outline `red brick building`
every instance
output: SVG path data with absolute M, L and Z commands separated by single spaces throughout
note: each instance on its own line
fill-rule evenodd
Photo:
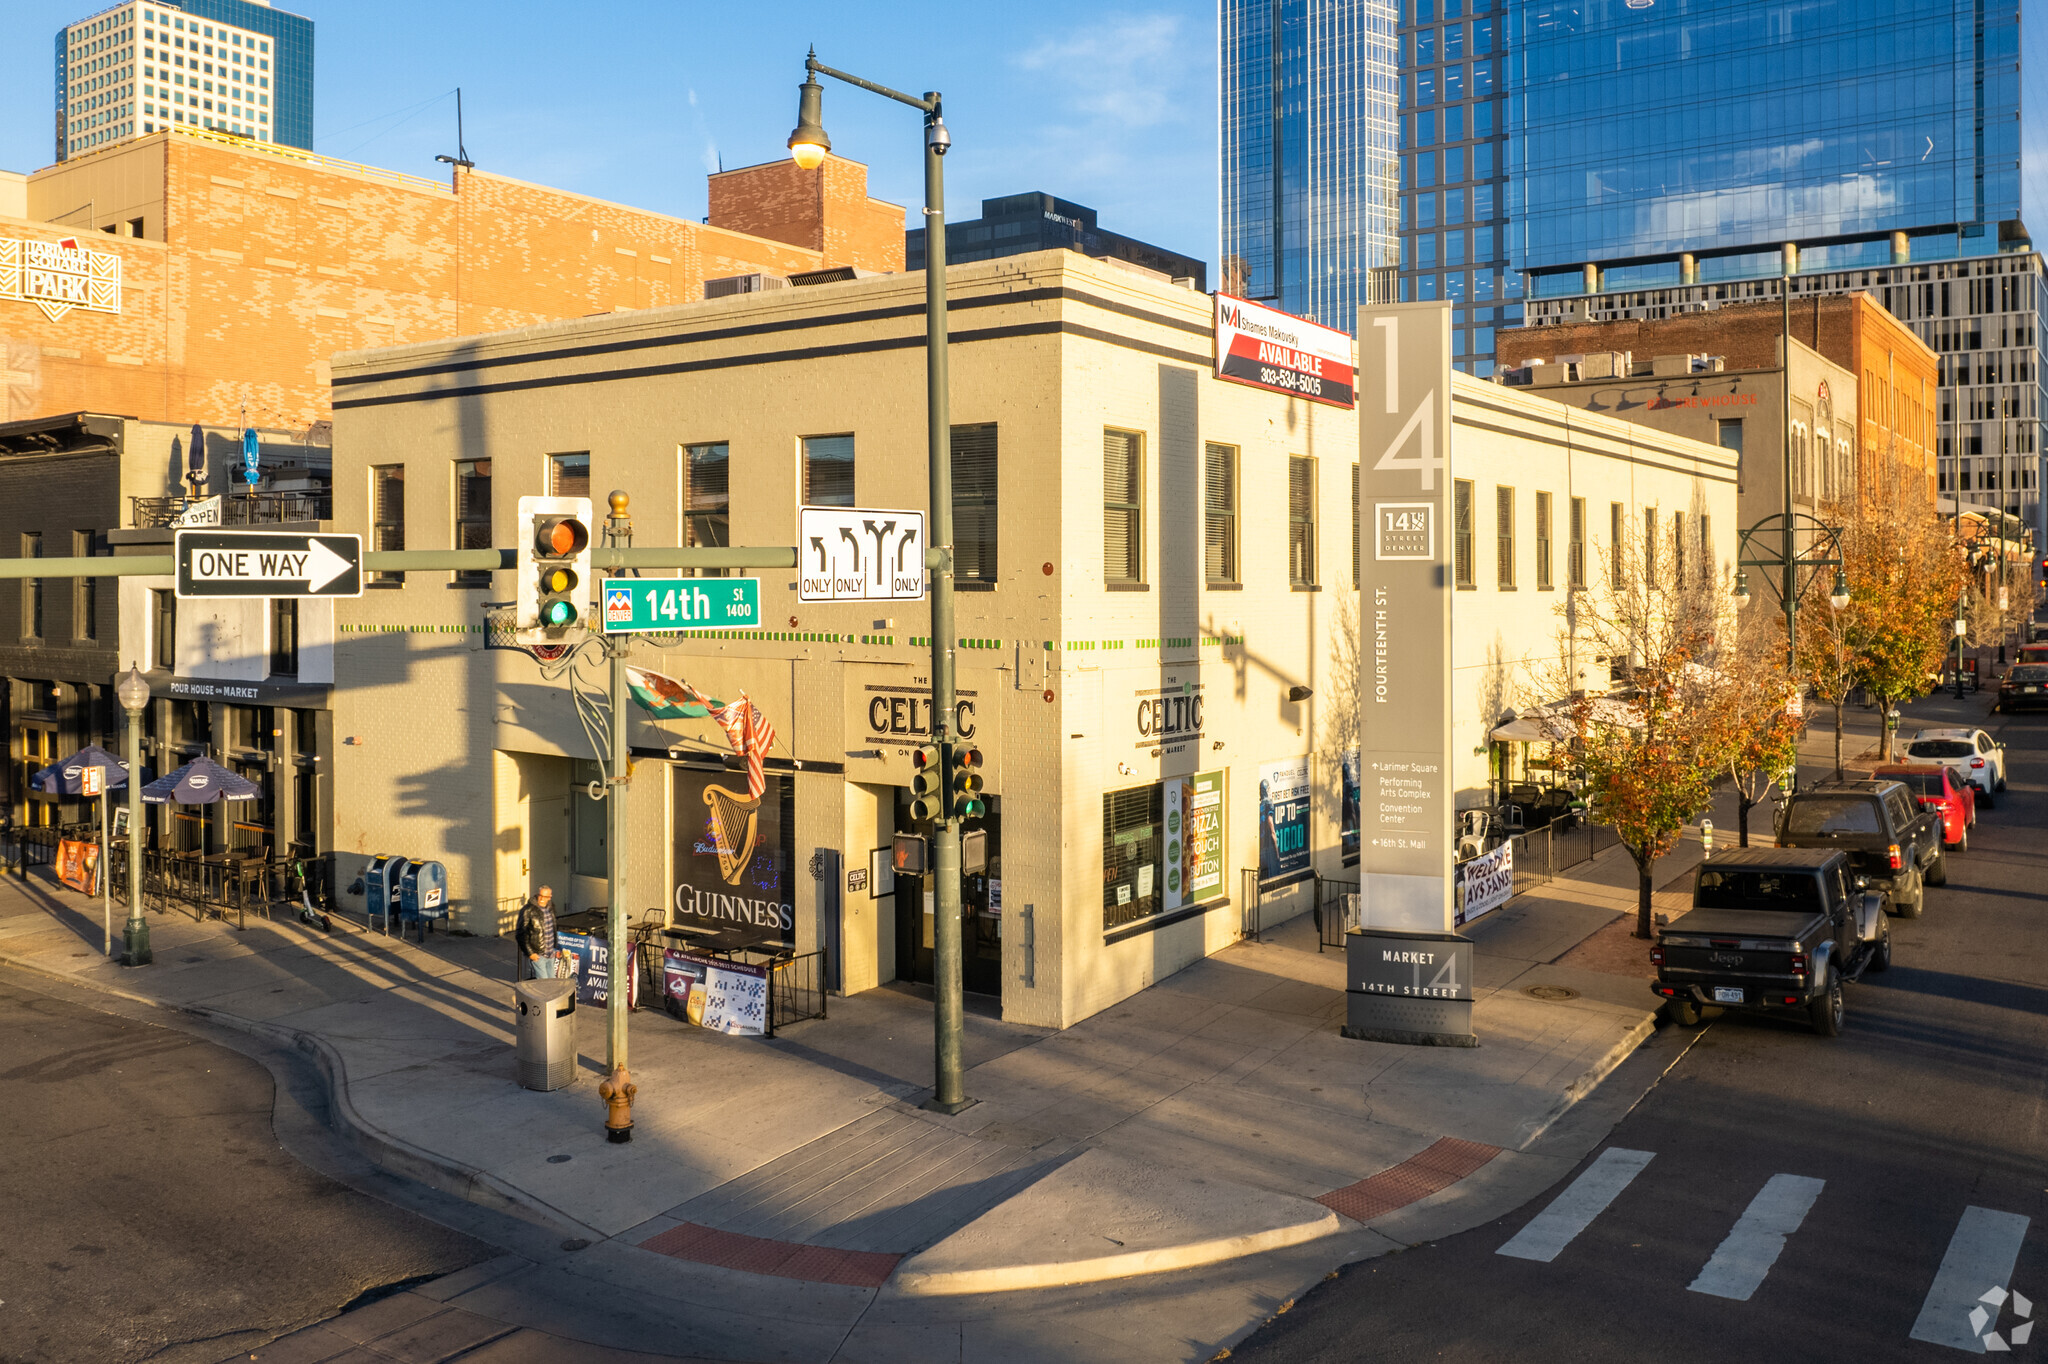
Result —
M 1937 353 L 1866 293 L 1797 299 L 1790 313 L 1790 338 L 1850 373 L 1856 383 L 1855 446 L 1859 470 L 1868 471 L 1873 460 L 1888 456 L 1924 472 L 1930 506 L 1937 495 L 1936 469 L 1939 374 Z M 1778 347 L 1785 320 L 1779 303 L 1739 303 L 1660 319 L 1622 319 L 1505 330 L 1498 336 L 1498 362 L 1503 370 L 1578 355 L 1631 353 L 1637 365 L 1647 366 L 1658 356 L 1704 355 L 1721 357 L 1726 371 L 1771 369 L 1779 365 Z M 1654 421 L 1660 409 L 1646 406 L 1618 413 L 1636 420 Z
M 903 269 L 903 209 L 867 197 L 865 167 L 836 157 L 806 173 L 785 160 L 714 176 L 710 222 L 684 220 L 475 170 L 455 169 L 445 183 L 276 146 L 180 128 L 124 142 L 29 175 L 24 216 L 0 216 L 0 424 L 89 409 L 160 422 L 303 430 L 328 416 L 328 357 L 341 351 L 493 332 L 561 319 L 701 300 L 706 279 L 761 273 L 780 276 L 842 264 L 882 273 Z M 91 253 L 65 256 L 98 273 L 97 296 L 66 309 L 35 296 L 65 269 L 9 275 L 7 261 L 69 239 Z

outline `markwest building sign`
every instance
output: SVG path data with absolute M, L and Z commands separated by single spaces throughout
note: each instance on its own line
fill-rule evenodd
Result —
M 53 323 L 73 309 L 118 314 L 121 310 L 121 259 L 116 255 L 82 248 L 74 238 L 53 242 L 30 239 L 0 238 L 0 299 L 36 304 Z
M 1346 409 L 1354 407 L 1355 375 L 1352 340 L 1347 334 L 1255 303 L 1220 293 L 1215 295 L 1214 366 L 1218 378 Z

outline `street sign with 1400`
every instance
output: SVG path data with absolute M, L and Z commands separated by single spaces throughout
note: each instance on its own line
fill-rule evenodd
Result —
M 601 627 L 605 633 L 668 632 L 719 629 L 758 629 L 761 625 L 759 578 L 665 578 L 643 579 L 609 578 L 601 581 L 599 598 Z

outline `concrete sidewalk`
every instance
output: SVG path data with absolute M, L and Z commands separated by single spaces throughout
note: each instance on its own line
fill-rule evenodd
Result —
M 967 1092 L 981 1102 L 951 1119 L 917 1109 L 931 1079 L 931 1006 L 914 992 L 887 988 L 831 1002 L 831 1015 L 758 1040 L 708 1034 L 651 1011 L 633 1017 L 636 1140 L 610 1146 L 601 1132 L 602 1015 L 584 1014 L 582 1080 L 554 1094 L 523 1091 L 513 1081 L 508 942 L 438 937 L 421 946 L 342 926 L 326 937 L 287 918 L 232 927 L 153 915 L 156 965 L 131 972 L 100 957 L 99 906 L 34 875 L 0 884 L 0 961 L 297 1047 L 323 1070 L 336 1123 L 379 1166 L 556 1231 L 572 1251 L 555 1264 L 514 1256 L 430 1298 L 469 1314 L 626 1351 L 742 1360 L 1205 1359 L 1338 1264 L 1504 1212 L 1555 1179 L 1605 1127 L 1545 1139 L 1652 1031 L 1654 1000 L 1637 980 L 1552 963 L 1633 905 L 1633 892 L 1608 883 L 1607 853 L 1586 880 L 1555 881 L 1475 924 L 1478 1049 L 1410 1048 L 1342 1039 L 1343 954 L 1319 952 L 1307 917 L 1235 946 L 1060 1034 L 969 1015 Z

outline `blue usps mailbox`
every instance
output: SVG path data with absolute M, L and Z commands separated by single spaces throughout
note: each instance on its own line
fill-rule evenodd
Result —
M 365 909 L 366 920 L 381 917 L 385 920 L 384 928 L 388 932 L 392 917 L 399 913 L 400 875 L 407 859 L 389 855 L 376 855 L 364 870 L 362 883 L 366 900 Z
M 444 866 L 437 861 L 414 860 L 404 864 L 399 879 L 401 924 L 409 922 L 418 924 L 422 940 L 432 921 L 446 919 L 448 912 L 447 878 Z

